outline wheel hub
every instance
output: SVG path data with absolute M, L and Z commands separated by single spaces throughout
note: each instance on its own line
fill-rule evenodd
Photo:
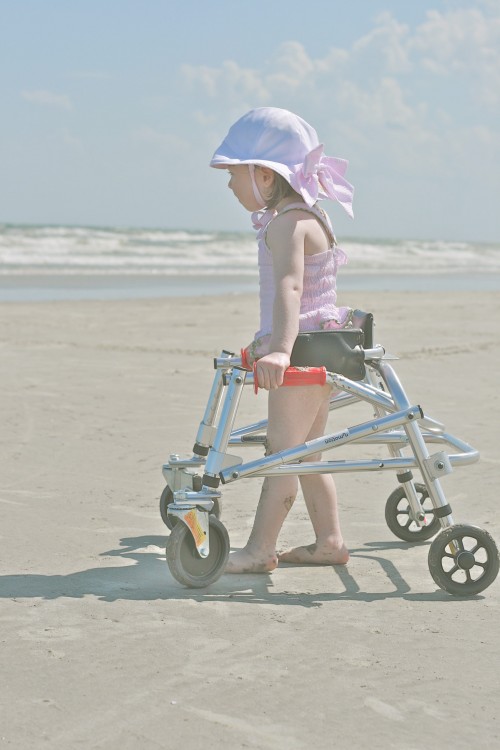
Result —
M 475 563 L 475 558 L 472 552 L 464 551 L 457 556 L 456 562 L 458 566 L 463 570 L 469 570 L 474 567 Z

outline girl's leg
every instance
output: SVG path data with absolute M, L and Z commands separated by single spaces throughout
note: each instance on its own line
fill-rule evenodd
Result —
M 298 486 L 297 476 L 284 476 L 282 477 L 267 477 L 264 482 L 251 534 L 245 548 L 230 555 L 226 571 L 230 573 L 255 572 L 266 572 L 274 569 L 277 565 L 276 542 L 283 523 L 296 497 Z M 303 386 L 301 387 L 283 387 L 269 392 L 267 450 L 269 454 L 293 447 L 305 441 L 315 422 L 322 403 L 331 389 L 327 386 Z
M 246 546 L 242 549 L 230 554 L 226 568 L 226 573 L 249 573 L 268 572 L 276 568 L 278 564 L 278 557 L 276 551 L 276 540 L 285 519 L 295 499 L 298 486 L 297 477 L 285 477 L 288 481 L 285 487 L 284 478 L 265 477 L 251 533 Z
M 317 564 L 346 564 L 349 558 L 349 554 L 344 544 L 340 528 L 335 484 L 331 474 L 312 474 L 300 476 L 300 481 L 309 515 L 316 535 L 316 541 L 311 545 L 297 547 L 279 554 L 279 560 L 283 562 Z M 324 435 L 329 410 L 329 396 L 321 405 L 314 423 L 307 437 L 307 441 Z M 321 460 L 321 453 L 308 458 L 308 462 Z

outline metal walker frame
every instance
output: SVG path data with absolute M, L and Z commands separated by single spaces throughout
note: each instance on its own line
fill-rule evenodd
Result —
M 477 594 L 493 582 L 499 570 L 499 556 L 494 540 L 486 531 L 475 526 L 455 523 L 440 480 L 458 466 L 474 463 L 479 459 L 479 452 L 463 441 L 445 432 L 444 425 L 425 415 L 420 405 L 411 404 L 384 350 L 380 345 L 363 350 L 366 372 L 364 380 L 354 381 L 340 374 L 314 368 L 289 368 L 284 384 L 304 383 L 327 382 L 338 392 L 330 400 L 330 410 L 337 410 L 363 401 L 373 407 L 373 418 L 289 449 L 247 462 L 227 450 L 265 444 L 267 419 L 233 430 L 243 389 L 250 384 L 257 388 L 255 374 L 244 367 L 245 359 L 224 350 L 214 361 L 215 376 L 191 457 L 183 458 L 174 453 L 162 468 L 166 484 L 160 503 L 162 518 L 172 531 L 167 547 L 167 561 L 174 577 L 183 585 L 203 588 L 218 579 L 223 573 L 229 551 L 227 531 L 219 520 L 221 509 L 221 486 L 244 478 L 321 473 L 395 471 L 400 486 L 388 498 L 385 517 L 390 528 L 401 540 L 417 542 L 429 539 L 440 531 L 430 546 L 428 563 L 433 580 L 452 595 L 467 596 Z M 345 444 L 387 445 L 389 457 L 352 460 L 325 460 L 309 463 L 305 459 L 316 453 L 331 453 Z M 420 472 L 424 484 L 415 483 L 414 469 Z M 431 454 L 427 447 L 431 444 L 442 448 Z M 408 457 L 402 453 L 408 447 L 412 455 Z

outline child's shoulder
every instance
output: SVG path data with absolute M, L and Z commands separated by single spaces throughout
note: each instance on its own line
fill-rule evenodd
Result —
M 270 249 L 280 243 L 288 246 L 297 244 L 304 248 L 307 254 L 322 252 L 333 246 L 335 241 L 333 231 L 327 221 L 321 209 L 312 210 L 306 207 L 292 205 L 289 209 L 278 213 L 268 226 L 266 233 L 266 244 Z
M 312 215 L 299 207 L 295 208 L 284 211 L 278 213 L 269 224 L 266 233 L 269 239 L 276 237 L 285 235 L 290 236 L 295 235 L 306 231 L 305 221 L 309 219 L 315 219 Z
M 268 227 L 268 235 L 272 237 L 275 234 L 280 234 L 284 233 L 289 234 L 303 233 L 304 235 L 318 225 L 323 223 L 322 219 L 316 211 L 312 210 L 306 205 L 302 206 L 293 203 L 290 207 L 286 207 L 279 212 L 270 223 Z
M 318 217 L 315 211 L 309 208 L 306 204 L 294 203 L 281 209 L 273 219 L 272 224 L 279 226 L 292 226 L 311 220 L 315 221 Z

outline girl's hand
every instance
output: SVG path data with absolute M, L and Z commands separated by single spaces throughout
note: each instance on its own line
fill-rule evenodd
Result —
M 282 385 L 285 372 L 290 365 L 290 358 L 288 354 L 281 352 L 272 352 L 258 360 L 256 372 L 259 386 L 266 390 L 272 390 L 277 388 Z
M 270 353 L 270 345 L 271 335 L 266 335 L 254 340 L 245 349 L 247 362 L 251 367 L 255 361 Z

